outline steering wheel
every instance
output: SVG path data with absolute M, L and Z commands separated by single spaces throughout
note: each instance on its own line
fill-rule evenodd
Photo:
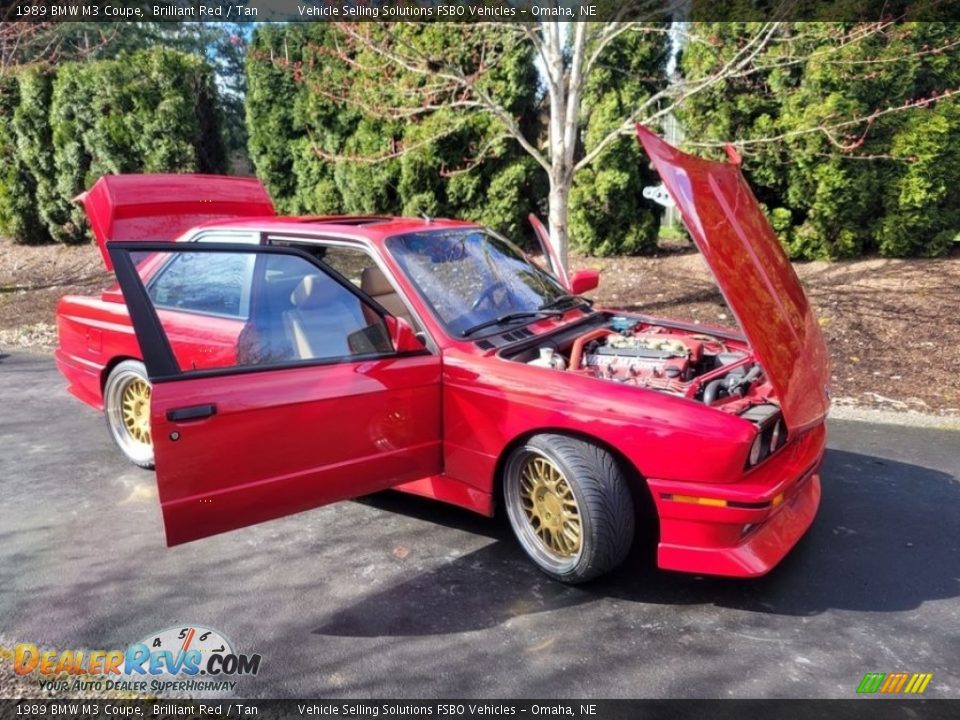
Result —
M 495 281 L 483 290 L 471 307 L 471 311 L 476 311 L 485 303 L 489 303 L 492 305 L 498 305 L 494 299 L 494 293 L 501 290 L 509 294 L 508 286 L 502 281 Z

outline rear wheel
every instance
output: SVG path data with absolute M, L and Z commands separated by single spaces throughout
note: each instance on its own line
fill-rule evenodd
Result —
M 133 360 L 120 362 L 111 372 L 104 387 L 104 402 L 106 419 L 111 435 L 120 449 L 131 462 L 142 468 L 153 468 L 154 456 L 150 426 L 150 408 L 151 386 L 143 363 Z
M 562 435 L 543 434 L 535 436 L 513 452 L 507 461 L 503 485 L 505 508 L 513 531 L 526 553 L 541 570 L 553 578 L 568 583 L 584 582 L 612 570 L 626 558 L 632 544 L 635 527 L 634 507 L 626 481 L 614 458 L 605 450 L 590 443 Z

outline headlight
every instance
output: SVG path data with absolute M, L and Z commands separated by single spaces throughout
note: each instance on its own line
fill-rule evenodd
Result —
M 760 462 L 763 443 L 763 439 L 762 434 L 758 433 L 750 449 L 748 466 L 753 466 Z
M 770 438 L 770 451 L 771 453 L 777 449 L 780 445 L 782 440 L 785 440 L 784 428 L 782 418 L 774 425 Z
M 740 414 L 741 417 L 754 423 L 756 427 L 756 434 L 750 446 L 745 468 L 750 469 L 787 444 L 788 438 L 788 430 L 778 406 L 769 403 L 752 406 Z

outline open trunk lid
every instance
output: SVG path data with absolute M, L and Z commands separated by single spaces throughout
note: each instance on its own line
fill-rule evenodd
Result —
M 741 173 L 738 162 L 715 162 L 684 153 L 665 142 L 642 125 L 637 125 L 639 138 L 712 272 L 721 291 L 777 393 L 786 422 L 792 430 L 801 430 L 820 422 L 829 408 L 829 358 L 821 330 L 798 278 L 778 239 Z
M 275 209 L 263 185 L 255 178 L 247 178 L 191 174 L 125 174 L 102 176 L 89 190 L 74 198 L 83 205 L 107 269 L 113 268 L 106 246 L 107 241 L 172 241 L 189 228 L 213 220 L 255 216 L 275 216 Z

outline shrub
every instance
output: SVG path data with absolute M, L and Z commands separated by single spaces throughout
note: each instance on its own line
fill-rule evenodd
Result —
M 282 211 L 294 213 L 376 213 L 464 217 L 484 222 L 518 240 L 529 230 L 525 218 L 535 207 L 534 193 L 542 173 L 515 144 L 501 139 L 502 131 L 486 114 L 444 106 L 400 120 L 390 118 L 389 109 L 408 101 L 402 91 L 421 82 L 420 76 L 384 69 L 384 77 L 356 69 L 384 65 L 375 57 L 353 66 L 344 60 L 350 44 L 331 23 L 257 27 L 247 61 L 247 118 L 250 155 L 258 175 Z M 509 53 L 483 81 L 492 84 L 513 115 L 536 122 L 536 71 L 531 48 L 521 46 Z M 497 37 L 492 29 L 408 24 L 396 29 L 405 41 L 432 53 L 469 63 L 485 32 L 488 43 Z M 471 162 L 481 154 L 483 162 Z
M 759 62 L 772 69 L 749 78 L 731 78 L 692 98 L 683 106 L 681 115 L 689 137 L 698 140 L 765 140 L 750 145 L 744 166 L 760 200 L 773 209 L 771 220 L 791 256 L 798 259 L 855 257 L 869 252 L 892 257 L 941 255 L 949 251 L 960 228 L 960 107 L 953 97 L 910 109 L 909 105 L 956 88 L 960 78 L 960 58 L 956 24 L 937 22 L 900 22 L 867 32 L 859 41 L 839 42 L 850 29 L 839 23 L 790 24 L 764 52 Z M 689 43 L 680 64 L 689 79 L 702 78 L 721 66 L 738 48 L 746 29 L 743 24 L 705 23 L 694 25 L 703 42 Z
M 15 76 L 0 77 L 0 234 L 18 239 L 21 243 L 36 244 L 49 241 L 49 236 L 36 208 L 34 199 L 36 191 L 36 181 L 20 159 L 14 123 L 15 113 L 20 101 L 19 85 Z
M 13 104 L 12 127 L 15 144 L 15 168 L 5 165 L 0 180 L 0 216 L 5 230 L 20 242 L 41 242 L 51 239 L 65 243 L 85 242 L 88 238 L 84 213 L 72 200 L 105 173 L 221 172 L 226 161 L 220 134 L 217 95 L 211 68 L 200 58 L 160 47 L 102 61 L 60 64 L 53 73 L 35 69 L 24 70 L 17 78 L 15 99 L 5 91 L 0 116 L 6 115 Z M 0 129 L 0 153 L 10 146 Z
M 50 236 L 52 227 L 66 221 L 59 213 L 56 201 L 56 177 L 54 169 L 49 113 L 52 84 L 51 77 L 42 69 L 32 68 L 24 71 L 18 76 L 19 102 L 13 116 L 13 128 L 16 138 L 16 150 L 19 163 L 29 180 L 26 185 L 33 190 L 28 202 L 31 208 L 27 213 L 34 214 L 43 226 L 43 230 L 29 235 L 14 235 L 15 239 L 21 242 L 43 242 Z M 23 229 L 34 227 L 24 212 L 17 223 Z

